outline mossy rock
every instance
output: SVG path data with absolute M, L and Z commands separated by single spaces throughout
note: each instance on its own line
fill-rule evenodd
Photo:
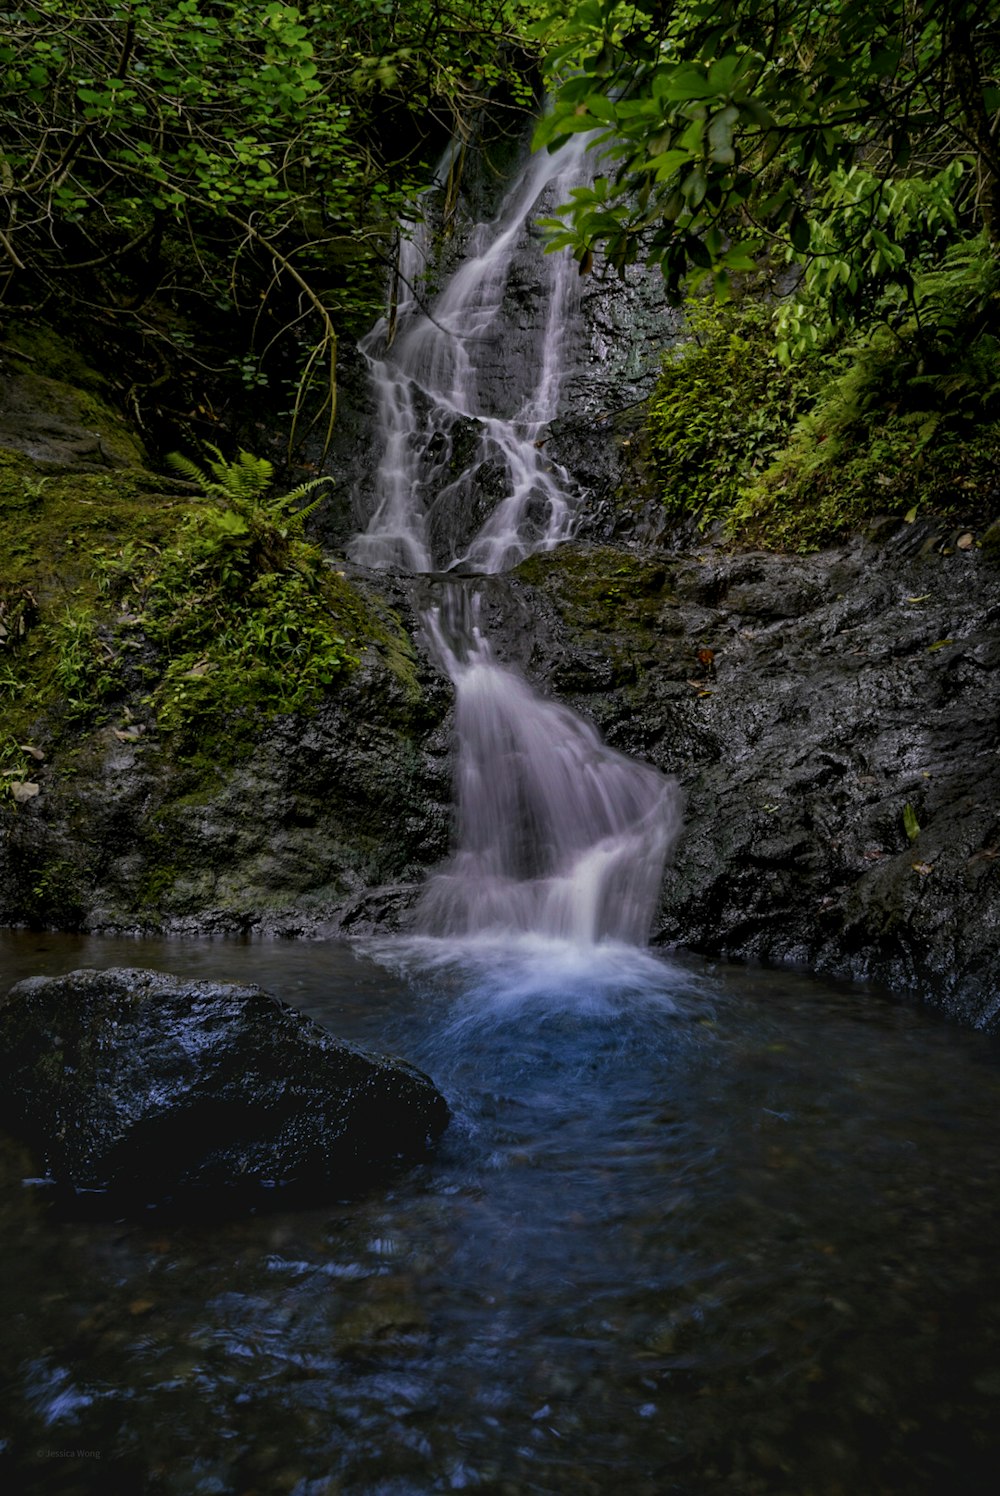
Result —
M 0 447 L 22 454 L 42 467 L 79 471 L 108 471 L 145 467 L 149 461 L 142 443 L 110 400 L 106 384 L 71 345 L 49 329 L 35 327 L 8 334 L 4 364 L 4 400 L 0 418 Z
M 531 584 L 545 588 L 570 626 L 582 632 L 611 630 L 636 636 L 651 634 L 665 604 L 671 600 L 669 572 L 659 558 L 628 553 L 615 548 L 567 545 L 556 551 L 536 555 L 519 564 L 516 574 Z

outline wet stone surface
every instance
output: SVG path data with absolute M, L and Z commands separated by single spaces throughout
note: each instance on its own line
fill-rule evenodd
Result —
M 31 1147 L 65 1208 L 80 1206 L 113 1214 L 164 1206 L 193 1215 L 273 1207 L 279 1197 L 289 1204 L 313 1203 L 363 1188 L 398 1164 L 422 1159 L 447 1122 L 447 1107 L 429 1079 L 410 1065 L 343 1042 L 258 987 L 227 982 L 183 982 L 154 970 L 77 970 L 59 978 L 32 977 L 15 985 L 0 1006 L 0 1118 Z
M 486 619 L 498 652 L 597 724 L 611 745 L 679 776 L 685 792 L 685 829 L 666 879 L 655 938 L 727 956 L 797 962 L 841 976 L 873 977 L 942 1006 L 965 1021 L 992 1028 L 1000 1018 L 1000 749 L 999 568 L 988 552 L 919 550 L 928 537 L 901 525 L 893 534 L 812 557 L 706 551 L 684 555 L 581 544 L 523 564 L 514 580 L 486 586 Z

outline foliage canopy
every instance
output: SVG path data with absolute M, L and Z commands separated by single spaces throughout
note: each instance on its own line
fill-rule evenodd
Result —
M 518 44 L 520 0 L 173 0 L 6 0 L 0 30 L 0 304 L 12 315 L 67 315 L 113 349 L 132 342 L 132 412 L 145 422 L 179 367 L 189 376 L 179 395 L 194 426 L 211 427 L 211 327 L 220 327 L 214 362 L 251 388 L 266 377 L 266 354 L 283 343 L 294 384 L 319 380 L 325 420 L 333 419 L 337 331 L 372 315 L 396 229 L 448 134 L 468 135 L 477 112 L 508 71 L 503 56 Z M 303 404 L 302 384 L 291 398 L 293 416 Z
M 801 275 L 800 305 L 785 314 L 786 339 L 797 352 L 822 335 L 823 326 L 868 313 L 890 287 L 899 293 L 903 316 L 913 313 L 912 288 L 921 265 L 931 263 L 957 231 L 983 230 L 993 255 L 1000 253 L 1000 18 L 990 0 L 706 0 L 585 0 L 581 5 L 554 0 L 548 21 L 546 69 L 556 102 L 538 129 L 537 142 L 552 148 L 577 131 L 594 131 L 606 172 L 567 205 L 568 222 L 551 224 L 553 248 L 569 246 L 584 265 L 599 245 L 617 268 L 642 259 L 659 264 L 673 293 L 709 274 L 724 298 L 733 272 L 751 270 L 765 253 L 795 262 Z

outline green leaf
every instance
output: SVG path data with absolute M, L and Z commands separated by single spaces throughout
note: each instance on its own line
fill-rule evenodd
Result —
M 685 247 L 692 264 L 701 269 L 707 270 L 712 268 L 713 260 L 709 249 L 702 239 L 691 234 L 685 241 Z
M 756 241 L 747 241 L 740 244 L 732 246 L 724 252 L 720 258 L 720 264 L 735 272 L 750 272 L 756 269 L 756 256 L 761 248 Z
M 740 109 L 743 114 L 747 115 L 753 124 L 763 129 L 773 129 L 777 121 L 769 108 L 758 99 L 754 97 L 749 97 L 740 101 Z
M 739 111 L 733 106 L 728 106 L 712 118 L 708 130 L 708 142 L 710 154 L 713 161 L 722 165 L 731 165 L 735 160 L 735 151 L 733 145 L 733 127 L 739 116 Z
M 799 208 L 795 208 L 788 222 L 788 232 L 792 245 L 797 252 L 804 253 L 809 249 L 811 238 L 811 231 L 809 221 Z
M 687 174 L 681 185 L 681 191 L 688 205 L 692 210 L 697 208 L 704 199 L 707 189 L 707 180 L 704 173 L 700 167 L 696 166 Z
M 610 123 L 616 123 L 616 113 L 615 106 L 611 100 L 602 94 L 591 93 L 586 96 L 586 108 L 593 117 L 603 122 Z
M 691 162 L 691 153 L 684 150 L 674 149 L 653 157 L 648 161 L 640 163 L 640 170 L 655 172 L 659 181 L 666 181 L 684 166 Z
M 904 805 L 903 818 L 904 829 L 908 839 L 911 843 L 915 841 L 920 833 L 920 828 L 915 811 L 911 805 L 908 803 Z
M 690 67 L 682 67 L 670 69 L 663 69 L 653 79 L 653 97 L 661 101 L 668 103 L 711 98 L 719 92 L 700 71 Z

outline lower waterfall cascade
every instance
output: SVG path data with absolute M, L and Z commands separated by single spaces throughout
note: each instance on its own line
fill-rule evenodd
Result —
M 594 728 L 566 707 L 539 695 L 517 671 L 498 662 L 481 626 L 475 575 L 494 575 L 571 537 L 580 492 L 571 476 L 545 456 L 546 427 L 557 416 L 568 347 L 582 335 L 578 268 L 568 253 L 546 255 L 532 239 L 532 221 L 586 179 L 588 139 L 581 136 L 555 154 L 533 156 L 510 187 L 494 220 L 472 228 L 465 256 L 427 309 L 414 293 L 399 304 L 391 346 L 385 319 L 361 343 L 376 393 L 380 452 L 367 526 L 348 551 L 355 562 L 377 569 L 423 573 L 452 572 L 461 580 L 439 582 L 440 602 L 423 616 L 426 636 L 456 688 L 457 844 L 449 863 L 430 878 L 418 906 L 418 927 L 427 936 L 467 942 L 498 935 L 547 940 L 575 948 L 642 947 L 649 935 L 667 854 L 680 829 L 680 794 L 674 780 L 607 747 Z M 442 507 L 471 508 L 482 469 L 502 475 L 503 493 L 469 541 L 462 546 L 437 523 Z M 526 325 L 510 311 L 511 266 L 527 245 L 538 279 L 537 309 Z M 428 235 L 421 224 L 403 244 L 400 278 L 405 289 L 418 285 L 429 255 Z M 456 436 L 472 422 L 477 432 L 473 457 L 456 473 Z

